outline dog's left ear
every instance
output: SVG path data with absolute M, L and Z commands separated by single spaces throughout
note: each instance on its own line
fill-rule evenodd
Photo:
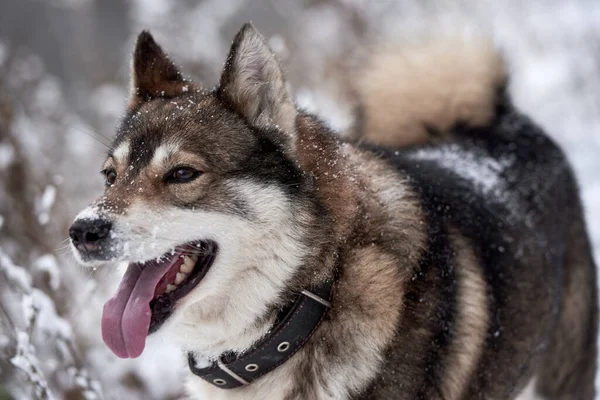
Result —
M 246 23 L 235 37 L 221 78 L 218 93 L 220 97 L 240 114 L 245 117 L 250 124 L 263 129 L 277 128 L 277 130 L 284 133 L 283 144 L 293 152 L 295 143 L 295 121 L 297 112 L 280 64 L 262 36 L 251 23 Z
M 185 81 L 181 73 L 148 31 L 142 31 L 139 35 L 136 42 L 132 63 L 132 75 L 130 99 L 128 106 L 130 110 L 136 108 L 142 103 L 157 97 L 162 97 L 169 98 L 177 96 L 190 89 L 191 83 Z

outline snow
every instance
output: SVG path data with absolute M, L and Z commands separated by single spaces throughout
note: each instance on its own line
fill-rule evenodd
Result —
M 509 168 L 514 161 L 508 156 L 501 160 L 494 159 L 484 154 L 479 154 L 464 151 L 460 146 L 453 145 L 443 147 L 420 150 L 412 154 L 410 158 L 416 161 L 429 161 L 438 160 L 438 163 L 441 167 L 452 171 L 461 177 L 472 183 L 475 189 L 480 191 L 485 195 L 501 195 L 506 189 L 504 181 L 500 176 L 506 168 Z
M 72 364 L 77 357 L 73 340 L 73 329 L 70 322 L 58 315 L 55 300 L 31 284 L 32 279 L 26 268 L 14 264 L 8 255 L 0 251 L 0 287 L 0 300 L 2 317 L 0 327 L 0 348 L 10 345 L 11 340 L 6 334 L 6 330 L 13 331 L 9 334 L 15 341 L 14 354 L 10 359 L 11 364 L 23 373 L 27 380 L 25 387 L 29 388 L 34 399 L 56 399 L 48 379 L 65 374 L 66 370 L 57 369 L 60 362 Z M 84 398 L 100 398 L 101 388 L 81 383 L 81 371 L 72 375 L 78 379 L 65 380 L 64 377 L 58 379 L 66 386 L 79 385 L 81 390 L 87 394 Z M 43 257 L 38 263 L 52 270 L 53 260 L 47 257 Z M 71 369 L 77 369 L 74 365 Z
M 24 269 L 20 267 L 15 265 L 9 257 L 0 249 L 0 272 L 4 274 L 6 278 L 11 284 L 24 291 L 27 292 L 31 291 L 32 286 L 31 277 Z
M 46 225 L 50 218 L 50 212 L 56 198 L 56 187 L 52 185 L 47 185 L 43 193 L 38 202 L 37 212 L 38 220 L 41 225 Z
M 12 364 L 26 374 L 29 382 L 33 385 L 36 398 L 47 400 L 55 399 L 55 397 L 51 392 L 45 377 L 42 372 L 39 361 L 35 355 L 34 346 L 30 343 L 29 336 L 26 332 L 20 330 L 17 334 L 17 344 L 16 355 L 10 359 Z
M 21 299 L 21 305 L 24 318 L 26 322 L 26 327 L 29 328 L 33 325 L 38 312 L 38 309 L 34 302 L 33 296 L 30 294 L 24 294 Z
M 86 219 L 93 220 L 99 218 L 99 212 L 97 208 L 93 207 L 87 207 L 78 214 L 75 218 L 76 219 Z
M 8 144 L 0 144 L 0 170 L 4 170 L 5 169 L 13 162 L 14 158 L 14 150 L 12 146 Z
M 289 55 L 289 50 L 286 45 L 285 40 L 281 35 L 276 35 L 271 36 L 268 40 L 269 47 L 273 50 L 280 60 L 285 60 Z
M 60 278 L 61 274 L 56 257 L 52 254 L 45 254 L 33 262 L 32 266 L 34 271 L 40 271 L 48 274 L 49 278 L 49 285 L 52 290 L 58 290 L 60 286 Z
M 72 337 L 72 328 L 68 322 L 57 314 L 53 300 L 42 291 L 38 289 L 34 289 L 32 293 L 33 307 L 36 313 L 36 329 L 42 331 L 46 337 L 50 336 L 64 339 L 68 339 Z
M 45 77 L 35 89 L 34 98 L 34 105 L 40 112 L 47 113 L 47 115 L 52 115 L 52 108 L 46 108 L 46 104 L 52 104 L 61 101 L 62 94 L 61 93 L 60 82 L 56 79 L 52 77 Z

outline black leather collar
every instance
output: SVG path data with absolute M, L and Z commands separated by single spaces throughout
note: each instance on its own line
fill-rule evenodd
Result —
M 225 353 L 210 366 L 203 368 L 197 368 L 192 353 L 188 353 L 188 362 L 190 370 L 196 375 L 219 388 L 228 389 L 236 388 L 248 384 L 281 365 L 295 354 L 304 344 L 316 330 L 327 313 L 333 299 L 334 282 L 331 278 L 318 287 L 302 291 L 291 305 L 279 313 L 277 320 L 272 330 L 263 338 L 242 354 L 230 353 Z

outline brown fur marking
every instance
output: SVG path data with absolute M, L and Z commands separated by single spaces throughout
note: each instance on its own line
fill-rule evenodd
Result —
M 488 294 L 485 281 L 479 261 L 474 253 L 472 244 L 457 231 L 453 230 L 449 237 L 455 253 L 455 266 L 457 281 L 457 312 L 454 331 L 454 338 L 448 349 L 448 353 L 444 361 L 446 375 L 442 378 L 441 389 L 444 400 L 461 399 L 479 361 L 485 345 L 490 315 L 487 298 Z

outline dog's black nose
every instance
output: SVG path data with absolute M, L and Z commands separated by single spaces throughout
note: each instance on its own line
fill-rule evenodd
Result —
M 111 229 L 112 223 L 103 219 L 93 219 L 95 220 L 84 219 L 80 220 L 76 220 L 69 229 L 69 235 L 75 247 L 81 251 L 88 252 L 98 250 L 101 243 L 108 235 Z

